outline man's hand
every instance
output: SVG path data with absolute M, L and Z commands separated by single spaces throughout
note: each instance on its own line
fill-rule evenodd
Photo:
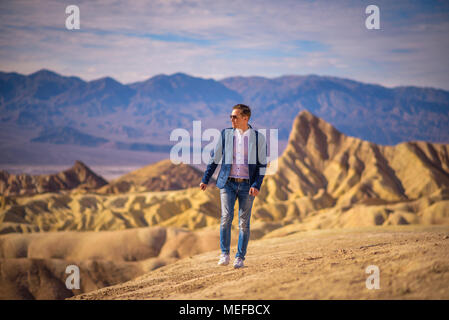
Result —
M 208 185 L 201 182 L 200 185 L 200 189 L 204 191 L 205 189 L 206 191 L 207 186 Z
M 257 196 L 259 192 L 259 190 L 257 188 L 251 187 L 249 191 L 249 193 L 250 195 Z

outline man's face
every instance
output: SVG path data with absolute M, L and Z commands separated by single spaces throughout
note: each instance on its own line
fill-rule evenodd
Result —
M 232 128 L 244 128 L 247 122 L 248 122 L 248 118 L 247 116 L 243 116 L 241 115 L 241 111 L 237 109 L 233 109 L 231 115 Z

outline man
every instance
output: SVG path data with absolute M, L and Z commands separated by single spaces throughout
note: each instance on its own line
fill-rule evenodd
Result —
M 221 207 L 220 240 L 221 254 L 218 265 L 228 265 L 230 258 L 231 227 L 234 214 L 235 200 L 239 200 L 239 235 L 237 252 L 235 257 L 234 268 L 243 268 L 250 234 L 250 220 L 253 201 L 260 191 L 266 168 L 266 157 L 267 149 L 265 137 L 248 124 L 251 114 L 250 108 L 243 104 L 238 104 L 233 107 L 231 115 L 232 128 L 227 128 L 221 131 L 221 135 L 215 149 L 211 151 L 211 158 L 200 184 L 200 189 L 204 191 L 219 162 L 224 158 L 222 162 L 216 185 L 220 189 Z

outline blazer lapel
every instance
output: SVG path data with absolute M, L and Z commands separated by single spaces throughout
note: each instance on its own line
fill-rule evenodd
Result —
M 254 129 L 251 128 L 250 130 L 248 148 L 248 164 L 256 164 L 256 135 Z
M 233 160 L 234 140 L 235 128 L 229 128 L 225 130 L 225 155 L 224 164 L 232 164 Z M 250 132 L 249 131 L 248 154 L 248 164 L 256 164 L 256 138 L 255 131 L 250 124 L 248 124 Z
M 225 158 L 224 163 L 227 164 L 232 164 L 233 160 L 233 143 L 234 131 L 235 129 L 231 128 L 233 129 L 226 129 L 225 132 Z

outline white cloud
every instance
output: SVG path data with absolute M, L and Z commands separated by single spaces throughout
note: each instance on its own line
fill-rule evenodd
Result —
M 160 73 L 170 74 L 178 71 L 198 76 L 220 78 L 235 75 L 258 75 L 271 77 L 286 74 L 326 74 L 386 85 L 422 85 L 449 88 L 449 68 L 445 58 L 449 53 L 449 41 L 446 35 L 449 31 L 448 10 L 433 10 L 423 4 L 411 5 L 405 1 L 378 1 L 381 11 L 381 30 L 366 30 L 364 25 L 366 1 L 337 2 L 333 1 L 172 1 L 77 1 L 81 12 L 81 32 L 65 30 L 65 4 L 59 1 L 15 1 L 0 2 L 0 70 L 29 73 L 45 67 L 66 75 L 71 74 L 89 80 L 105 76 L 111 76 L 124 83 L 140 81 Z M 300 39 L 320 43 L 329 50 L 301 50 L 297 43 Z

